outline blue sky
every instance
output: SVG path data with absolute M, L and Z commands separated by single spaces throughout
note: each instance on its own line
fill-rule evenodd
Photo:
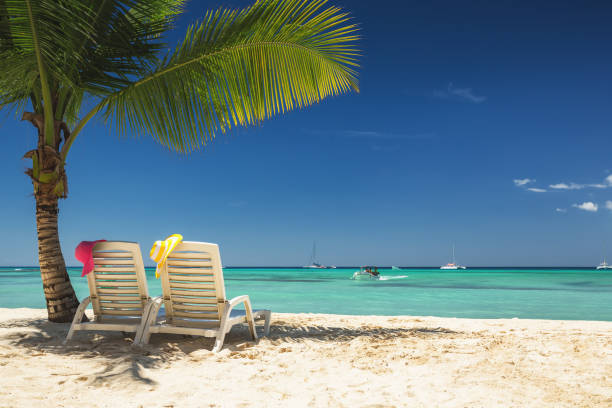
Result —
M 68 162 L 70 197 L 60 203 L 60 237 L 68 265 L 77 265 L 72 252 L 80 240 L 111 239 L 139 241 L 146 256 L 153 241 L 178 232 L 187 239 L 220 243 L 225 265 L 303 265 L 309 260 L 312 244 L 316 239 L 319 261 L 326 264 L 439 265 L 448 261 L 452 242 L 456 243 L 458 262 L 469 265 L 594 265 L 600 261 L 606 242 L 612 259 L 612 254 L 612 202 L 612 105 L 611 2 L 499 1 L 338 1 L 331 2 L 350 10 L 362 29 L 361 93 L 332 98 L 320 104 L 273 119 L 256 128 L 238 130 L 221 137 L 203 151 L 186 156 L 173 154 L 149 139 L 119 138 L 99 120 L 90 124 L 73 147 Z M 0 170 L 4 178 L 0 212 L 0 265 L 32 265 L 37 264 L 36 234 L 31 183 L 23 173 L 28 163 L 19 158 L 36 144 L 33 127 L 4 114 L 0 127 L 4 137 Z M 248 1 L 192 2 L 177 31 L 182 33 L 187 24 L 217 5 L 246 6 Z

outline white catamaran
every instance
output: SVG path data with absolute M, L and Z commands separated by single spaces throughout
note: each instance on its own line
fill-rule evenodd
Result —
M 303 267 L 305 268 L 322 269 L 327 268 L 316 261 L 316 242 L 313 242 L 313 246 L 312 253 L 310 260 L 310 264 Z
M 603 261 L 603 262 L 599 263 L 601 264 L 596 267 L 597 270 L 603 270 L 612 269 L 612 265 L 607 264 L 605 255 Z
M 607 263 L 606 254 L 606 243 L 604 240 L 604 244 L 602 248 L 602 254 L 603 260 L 596 268 L 596 270 L 607 270 L 612 269 L 612 265 L 610 265 Z
M 455 246 L 453 243 L 452 250 L 452 262 L 448 263 L 447 264 L 440 267 L 441 270 L 451 270 L 466 269 L 466 267 L 464 266 L 458 265 L 456 264 L 455 255 Z

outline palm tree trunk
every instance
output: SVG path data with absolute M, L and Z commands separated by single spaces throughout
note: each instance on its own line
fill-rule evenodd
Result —
M 53 322 L 70 322 L 73 318 L 79 303 L 69 278 L 61 250 L 58 231 L 58 196 L 51 192 L 43 193 L 39 191 L 36 195 L 36 213 L 39 259 L 43 288 L 46 300 L 49 320 Z

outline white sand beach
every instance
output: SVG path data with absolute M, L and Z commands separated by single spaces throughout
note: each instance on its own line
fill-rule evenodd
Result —
M 67 347 L 61 344 L 69 325 L 46 322 L 46 311 L 37 309 L 0 309 L 0 407 L 46 406 L 56 407 L 406 407 L 612 407 L 612 322 L 523 320 L 487 320 L 422 317 L 396 317 L 301 314 L 273 314 L 271 335 L 254 344 L 245 341 L 246 329 L 237 327 L 228 335 L 224 349 L 216 355 L 211 352 L 213 340 L 182 336 L 154 335 L 149 346 L 141 350 L 131 349 L 131 337 L 119 333 L 79 332 Z

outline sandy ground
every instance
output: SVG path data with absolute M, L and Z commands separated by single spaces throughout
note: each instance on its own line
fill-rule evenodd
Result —
M 44 309 L 0 309 L 0 407 L 7 407 L 326 407 L 612 407 L 612 322 L 520 320 L 487 320 L 422 317 L 395 317 L 298 314 L 274 314 L 270 336 L 254 344 L 245 341 L 247 330 L 238 326 L 228 335 L 224 349 L 216 355 L 211 352 L 213 340 L 173 335 L 153 335 L 150 345 L 140 351 L 131 348 L 132 337 L 117 333 L 78 332 L 70 346 L 60 344 L 68 330 L 68 324 L 53 324 L 46 321 Z

